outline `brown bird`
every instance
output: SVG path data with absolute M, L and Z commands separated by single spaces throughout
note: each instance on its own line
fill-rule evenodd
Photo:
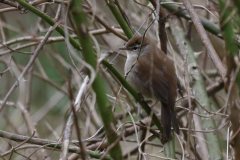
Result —
M 143 36 L 134 36 L 127 42 L 126 46 L 119 50 L 126 50 L 127 54 L 127 59 L 125 65 L 125 74 L 127 75 L 126 79 L 134 89 L 145 97 L 160 101 L 161 103 L 161 122 L 164 129 L 163 135 L 168 139 L 170 138 L 171 134 L 171 124 L 178 135 L 179 133 L 179 127 L 177 122 L 176 115 L 174 110 L 176 95 L 177 97 L 178 80 L 175 72 L 175 68 L 172 62 L 163 51 L 162 51 L 152 42 L 147 38 L 145 36 L 142 43 Z

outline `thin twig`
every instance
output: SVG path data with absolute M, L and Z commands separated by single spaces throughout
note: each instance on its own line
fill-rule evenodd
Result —
M 35 51 L 31 60 L 30 60 L 25 68 L 21 74 L 18 78 L 18 79 L 11 88 L 5 97 L 3 101 L 0 106 L 0 112 L 1 112 L 7 101 L 10 96 L 13 92 L 18 86 L 20 81 L 22 80 L 24 76 L 33 64 L 35 60 L 38 56 L 38 55 L 40 52 L 45 43 L 50 36 L 54 29 L 52 28 L 54 27 L 50 27 L 49 30 L 45 36 L 45 39 L 43 40 L 42 41 L 39 45 Z

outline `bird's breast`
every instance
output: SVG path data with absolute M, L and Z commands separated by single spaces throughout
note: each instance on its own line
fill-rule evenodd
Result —
M 139 69 L 139 64 L 137 60 L 137 56 L 128 56 L 127 60 L 125 64 L 125 75 L 127 75 L 126 79 L 131 86 L 139 93 L 143 95 L 144 97 L 148 98 L 148 97 L 150 98 L 151 96 L 149 88 L 147 88 L 139 78 L 139 72 L 142 72 Z

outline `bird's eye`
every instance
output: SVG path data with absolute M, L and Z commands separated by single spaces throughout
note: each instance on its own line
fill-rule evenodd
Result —
M 132 47 L 134 48 L 132 49 L 136 51 L 138 48 L 139 47 Z

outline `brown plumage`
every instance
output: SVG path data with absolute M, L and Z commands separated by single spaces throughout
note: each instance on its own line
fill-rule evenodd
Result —
M 174 110 L 176 95 L 177 97 L 177 86 L 178 80 L 175 72 L 175 68 L 173 64 L 169 58 L 152 42 L 147 38 L 145 36 L 142 46 L 141 51 L 139 54 L 142 38 L 142 36 L 134 36 L 126 45 L 122 50 L 127 50 L 127 60 L 125 66 L 125 74 L 128 73 L 126 80 L 134 87 L 134 89 L 145 97 L 158 100 L 162 103 L 161 112 L 161 122 L 164 129 L 164 136 L 169 139 L 171 134 L 171 124 L 175 131 L 175 132 L 179 134 L 179 128 Z M 136 63 L 132 69 L 132 66 L 136 60 Z M 132 70 L 129 72 L 130 68 Z

